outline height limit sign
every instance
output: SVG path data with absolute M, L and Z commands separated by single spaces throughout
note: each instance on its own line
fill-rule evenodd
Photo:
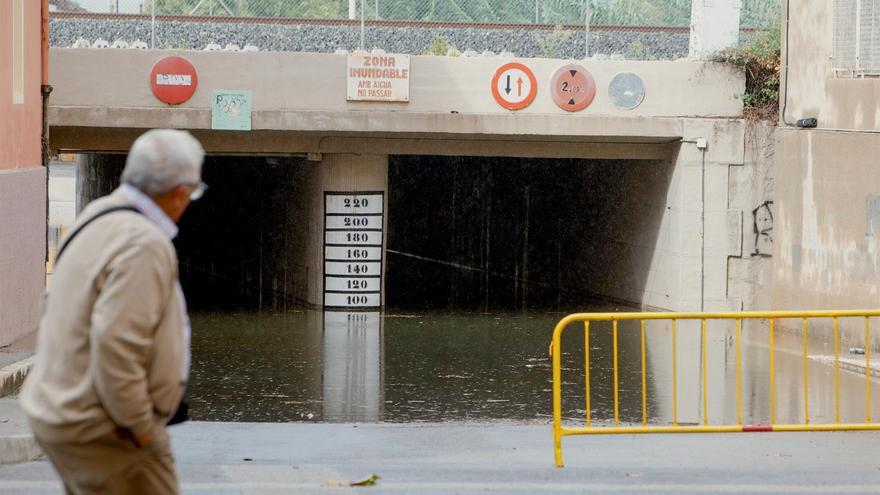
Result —
M 562 109 L 571 112 L 580 111 L 590 105 L 596 94 L 596 87 L 594 79 L 584 67 L 572 64 L 561 67 L 554 74 L 551 81 L 551 89 L 554 102 Z
M 537 81 L 533 71 L 522 63 L 512 62 L 499 67 L 496 71 L 492 80 L 491 90 L 496 102 L 503 107 L 512 110 L 520 110 L 531 104 L 537 93 Z

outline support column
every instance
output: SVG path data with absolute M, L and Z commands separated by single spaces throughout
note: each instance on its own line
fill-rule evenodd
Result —
M 92 201 L 109 194 L 119 186 L 121 174 L 124 168 L 127 155 L 123 154 L 109 154 L 91 153 L 78 155 L 78 166 L 76 200 L 76 210 L 77 214 Z
M 740 18 L 742 7 L 742 0 L 693 0 L 690 33 L 690 59 L 704 59 L 723 49 L 737 45 L 739 41 Z
M 352 275 L 364 275 L 363 268 L 367 268 L 368 284 L 378 284 L 378 298 L 371 298 L 368 306 L 357 301 L 345 305 L 352 308 L 376 307 L 372 301 L 378 301 L 378 307 L 384 307 L 384 249 L 387 229 L 388 181 L 388 155 L 325 154 L 305 167 L 299 182 L 302 192 L 298 194 L 298 210 L 308 218 L 308 224 L 302 233 L 304 240 L 299 247 L 296 290 L 298 299 L 316 307 L 325 307 L 324 275 L 326 254 L 337 260 L 350 259 L 351 263 L 334 262 L 337 268 L 351 264 Z M 339 196 L 334 202 L 333 212 L 325 216 L 328 195 Z M 359 287 L 335 287 L 335 290 L 351 290 L 354 298 Z M 339 208 L 350 208 L 351 216 L 338 214 Z M 368 242 L 359 242 L 355 234 L 367 234 Z M 326 251 L 327 235 L 331 236 L 332 252 Z M 332 218 L 333 225 L 325 225 L 325 218 Z M 374 203 L 377 196 L 381 197 L 381 206 Z M 355 225 L 366 218 L 368 225 Z M 370 199 L 365 207 L 362 201 L 366 198 Z M 347 257 L 349 246 L 354 250 Z M 350 227 L 345 227 L 346 217 Z M 381 218 L 381 225 L 374 224 Z M 329 227 L 333 232 L 324 232 Z

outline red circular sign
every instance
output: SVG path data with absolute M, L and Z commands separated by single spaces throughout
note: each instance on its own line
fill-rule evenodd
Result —
M 537 80 L 532 70 L 523 64 L 515 62 L 510 62 L 498 68 L 495 73 L 491 85 L 492 94 L 498 104 L 505 108 L 512 110 L 520 110 L 532 103 L 537 93 Z
M 557 70 L 551 81 L 552 95 L 554 101 L 561 109 L 571 112 L 580 111 L 590 105 L 596 95 L 596 84 L 590 73 L 583 67 L 573 64 L 564 66 Z
M 198 77 L 194 66 L 184 58 L 177 56 L 168 56 L 158 61 L 153 67 L 151 73 L 151 85 L 153 93 L 158 99 L 171 105 L 178 105 L 190 99 L 195 92 L 198 85 Z

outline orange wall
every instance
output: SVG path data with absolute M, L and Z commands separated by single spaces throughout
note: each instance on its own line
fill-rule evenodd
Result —
M 13 13 L 15 0 L 0 0 L 0 169 L 10 169 L 36 167 L 41 165 L 41 111 L 40 78 L 41 62 L 41 32 L 40 0 L 21 0 L 24 11 L 24 94 L 23 104 L 13 104 Z

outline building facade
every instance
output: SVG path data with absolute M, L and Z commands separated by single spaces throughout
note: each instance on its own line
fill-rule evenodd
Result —
M 45 284 L 46 184 L 46 172 L 41 161 L 41 2 L 30 0 L 0 0 L 0 226 L 0 348 L 34 331 L 37 326 L 40 296 Z
M 868 0 L 787 0 L 783 14 L 783 36 L 780 127 L 777 134 L 776 199 L 772 213 L 774 272 L 773 306 L 777 309 L 851 309 L 874 308 L 880 304 L 880 154 L 880 60 L 879 26 L 880 15 Z M 857 345 L 864 341 L 864 321 L 844 326 L 843 342 Z M 876 330 L 872 338 L 874 348 L 880 343 Z

